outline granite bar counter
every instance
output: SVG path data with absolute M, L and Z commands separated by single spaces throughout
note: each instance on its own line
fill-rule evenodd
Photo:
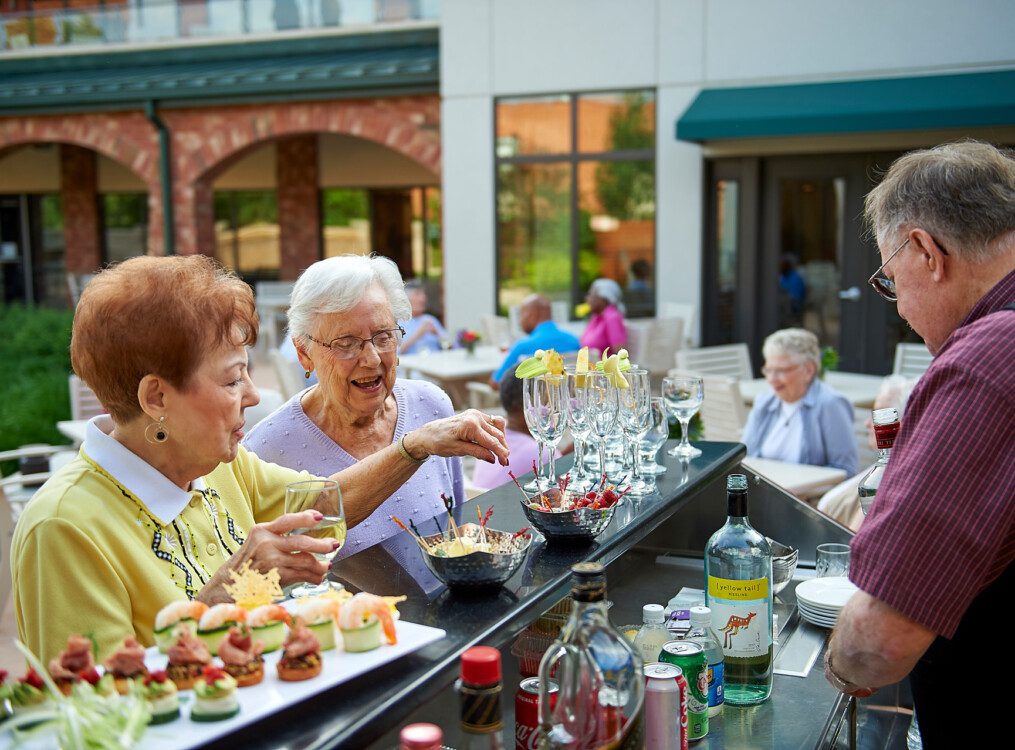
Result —
M 609 526 L 591 544 L 554 545 L 537 536 L 525 563 L 502 588 L 481 592 L 450 591 L 429 572 L 414 541 L 403 532 L 387 542 L 335 563 L 330 575 L 351 590 L 409 597 L 398 607 L 404 620 L 445 629 L 447 637 L 414 653 L 311 698 L 232 735 L 214 746 L 254 748 L 357 748 L 397 746 L 397 729 L 410 721 L 427 720 L 439 723 L 448 733 L 447 744 L 455 746 L 458 704 L 452 688 L 462 651 L 477 644 L 499 647 L 504 657 L 505 741 L 510 748 L 513 731 L 512 695 L 519 681 L 519 666 L 510 645 L 527 626 L 568 594 L 571 564 L 592 560 L 606 564 L 612 620 L 617 624 L 640 622 L 641 603 L 666 600 L 682 586 L 701 587 L 701 551 L 709 536 L 725 519 L 725 475 L 737 470 L 746 450 L 742 444 L 700 443 L 704 455 L 685 465 L 659 452 L 668 470 L 658 478 L 659 495 L 622 503 Z M 773 700 L 761 707 L 728 711 L 712 738 L 697 747 L 752 747 L 751 736 L 765 737 L 764 747 L 827 746 L 843 723 L 846 704 L 822 678 L 819 664 L 806 678 L 777 677 Z M 813 546 L 822 541 L 848 541 L 851 533 L 757 477 L 752 483 L 751 517 L 762 532 L 801 549 L 801 569 L 813 566 Z M 494 507 L 490 528 L 514 531 L 527 525 L 516 486 L 506 484 L 467 503 L 455 512 L 460 522 L 476 519 L 476 506 Z M 436 532 L 435 520 L 415 519 L 423 534 Z M 557 470 L 564 471 L 568 462 L 561 459 Z

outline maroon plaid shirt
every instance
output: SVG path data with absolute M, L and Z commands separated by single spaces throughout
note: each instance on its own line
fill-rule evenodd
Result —
M 975 306 L 947 340 L 909 398 L 900 431 L 874 505 L 852 543 L 850 579 L 864 591 L 940 635 L 951 639 L 971 602 L 1010 565 L 1015 555 L 1015 310 L 1001 309 L 1015 301 L 1015 275 L 1013 271 L 992 288 Z

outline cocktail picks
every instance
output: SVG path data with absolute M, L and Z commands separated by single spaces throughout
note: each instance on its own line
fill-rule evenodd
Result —
M 456 539 L 461 543 L 461 535 L 453 517 L 454 499 L 442 493 L 440 496 L 448 512 L 448 519 L 449 527 L 453 532 Z
M 429 553 L 430 551 L 429 545 L 423 540 L 421 535 L 409 528 L 397 517 L 392 515 L 390 519 L 398 525 L 402 529 L 411 535 L 423 549 Z M 410 524 L 414 526 L 410 518 Z

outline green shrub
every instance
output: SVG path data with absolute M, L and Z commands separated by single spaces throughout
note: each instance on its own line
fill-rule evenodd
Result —
M 0 306 L 0 450 L 9 450 L 28 443 L 43 443 L 58 444 L 68 442 L 56 429 L 56 421 L 70 419 L 68 376 L 71 370 L 69 348 L 73 312 L 14 305 Z M 9 462 L 0 468 L 5 475 L 16 469 L 14 462 Z

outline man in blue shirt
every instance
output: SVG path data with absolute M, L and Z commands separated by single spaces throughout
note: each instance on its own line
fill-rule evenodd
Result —
M 509 351 L 499 369 L 491 376 L 490 385 L 496 390 L 499 386 L 499 382 L 506 372 L 521 359 L 532 355 L 538 350 L 553 349 L 559 353 L 576 352 L 580 347 L 579 339 L 573 335 L 558 328 L 552 320 L 552 309 L 550 301 L 542 295 L 532 294 L 523 301 L 519 311 L 519 324 L 523 331 L 528 335 L 515 343 Z

